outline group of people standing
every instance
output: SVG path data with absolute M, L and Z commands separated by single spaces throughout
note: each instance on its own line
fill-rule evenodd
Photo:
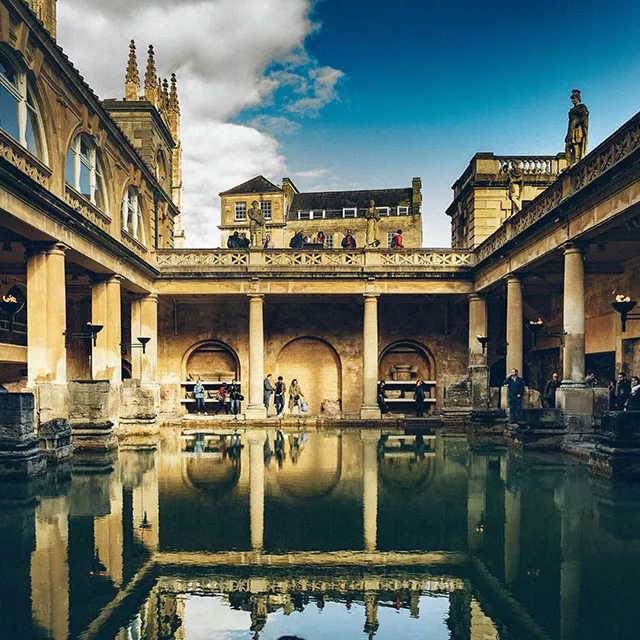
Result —
M 288 397 L 287 407 L 290 414 L 297 408 L 299 416 L 303 412 L 308 411 L 308 406 L 297 379 L 293 379 L 288 388 L 285 383 L 282 376 L 278 376 L 274 384 L 273 374 L 269 373 L 263 381 L 263 395 L 264 405 L 267 411 L 268 417 L 271 400 L 273 395 L 273 404 L 278 418 L 282 418 L 284 414 L 285 401 L 285 397 Z
M 427 387 L 423 380 L 418 380 L 413 388 L 416 417 L 424 417 L 424 410 Z M 377 401 L 381 414 L 387 414 L 389 411 L 389 406 L 387 402 L 388 398 L 386 388 L 386 380 L 379 380 L 377 387 Z
M 217 415 L 222 411 L 227 415 L 232 414 L 237 420 L 241 403 L 245 397 L 241 394 L 241 386 L 234 377 L 231 383 L 222 382 L 220 386 L 215 392 L 215 399 L 217 403 L 212 415 Z M 200 377 L 198 377 L 193 389 L 193 393 L 196 403 L 196 412 L 200 415 L 208 415 L 205 400 L 206 395 L 209 393 L 204 386 Z
M 609 383 L 609 402 L 610 410 L 615 411 L 640 411 L 640 378 L 634 375 L 628 378 L 625 372 L 620 372 L 617 376 L 616 380 Z

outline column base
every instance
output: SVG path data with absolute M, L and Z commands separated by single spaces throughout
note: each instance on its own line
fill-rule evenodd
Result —
M 471 403 L 472 409 L 487 409 L 490 405 L 489 371 L 489 367 L 485 365 L 471 365 L 469 368 L 469 374 Z
M 250 420 L 265 420 L 267 417 L 267 411 L 264 405 L 249 405 L 245 410 L 245 419 Z
M 360 419 L 365 420 L 377 420 L 381 419 L 381 413 L 380 408 L 376 405 L 371 406 L 369 405 L 362 405 L 360 412 Z
M 583 384 L 563 382 L 556 392 L 556 407 L 562 410 L 564 414 L 574 416 L 578 415 L 583 416 L 593 416 L 594 406 L 594 394 L 592 389 Z

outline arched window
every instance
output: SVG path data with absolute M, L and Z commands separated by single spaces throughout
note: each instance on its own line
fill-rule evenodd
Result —
M 104 179 L 100 164 L 98 151 L 92 139 L 88 135 L 80 133 L 76 136 L 70 146 L 67 159 L 66 174 L 66 182 L 100 209 L 106 212 L 106 199 L 104 195 Z
M 138 192 L 134 187 L 130 186 L 125 193 L 122 206 L 122 227 L 127 233 L 143 244 L 145 240 L 144 233 L 144 228 L 140 200 L 140 196 Z
M 4 53 L 0 52 L 0 128 L 34 155 L 42 159 L 44 155 L 43 139 L 41 121 L 33 91 L 25 73 L 19 70 L 7 57 Z

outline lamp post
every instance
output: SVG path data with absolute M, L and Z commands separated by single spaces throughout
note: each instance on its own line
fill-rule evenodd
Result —
M 88 322 L 86 326 L 86 331 L 74 332 L 63 331 L 63 334 L 67 340 L 72 339 L 91 339 L 94 347 L 97 345 L 97 334 L 103 329 L 103 325 L 95 324 Z
M 537 337 L 540 335 L 544 337 L 554 337 L 560 340 L 561 345 L 565 345 L 565 337 L 568 333 L 566 331 L 558 332 L 545 331 L 543 334 L 541 331 L 544 326 L 544 322 L 541 317 L 536 320 L 530 320 L 527 326 L 531 332 L 533 337 L 533 343 L 535 346 Z

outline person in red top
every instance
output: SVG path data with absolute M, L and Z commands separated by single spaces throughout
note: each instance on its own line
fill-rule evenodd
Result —
M 404 248 L 403 240 L 402 235 L 402 231 L 403 230 L 399 229 L 393 234 L 392 239 L 392 248 L 397 249 Z

